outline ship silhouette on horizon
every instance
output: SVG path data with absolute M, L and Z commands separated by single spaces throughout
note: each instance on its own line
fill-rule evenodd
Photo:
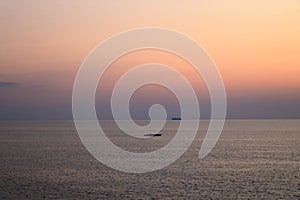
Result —
M 181 120 L 181 117 L 172 117 L 171 120 Z

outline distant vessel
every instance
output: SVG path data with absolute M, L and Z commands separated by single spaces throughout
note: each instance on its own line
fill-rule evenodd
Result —
M 156 133 L 154 134 L 145 134 L 145 136 L 150 136 L 154 137 L 158 136 L 162 136 L 162 134 L 160 133 Z
M 171 118 L 171 120 L 181 120 L 181 118 L 179 117 L 175 117 Z

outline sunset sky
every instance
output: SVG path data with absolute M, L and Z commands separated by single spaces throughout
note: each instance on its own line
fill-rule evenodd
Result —
M 42 1 L 34 0 L 9 0 L 0 2 L 0 119 L 72 119 L 72 88 L 76 73 L 84 59 L 95 46 L 112 35 L 129 29 L 141 27 L 161 27 L 175 30 L 192 38 L 205 48 L 218 67 L 223 78 L 227 94 L 228 102 L 227 117 L 231 119 L 266 118 L 300 118 L 300 0 L 253 0 L 249 1 L 233 0 L 189 1 L 154 0 L 150 1 L 126 0 L 122 1 L 46 0 Z M 203 81 L 195 72 L 190 65 L 180 58 L 166 52 L 150 50 L 131 53 L 120 58 L 113 63 L 100 84 L 97 92 L 96 105 L 102 119 L 110 119 L 111 115 L 109 111 L 109 94 L 114 82 L 131 67 L 142 63 L 155 62 L 164 63 L 174 67 L 188 78 L 197 92 L 204 119 L 209 115 L 209 98 Z M 166 106 L 170 116 L 178 115 L 178 104 L 174 96 L 169 91 L 156 86 L 142 88 L 133 96 L 131 104 L 133 118 L 144 119 L 147 115 L 146 109 L 153 103 L 161 103 Z

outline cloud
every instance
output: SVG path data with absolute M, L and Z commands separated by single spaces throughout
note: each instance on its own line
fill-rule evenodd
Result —
M 17 85 L 17 83 L 15 82 L 6 82 L 0 81 L 0 87 L 9 87 Z

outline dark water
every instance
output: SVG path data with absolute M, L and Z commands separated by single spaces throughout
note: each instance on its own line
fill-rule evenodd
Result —
M 191 147 L 181 158 L 171 165 L 161 170 L 144 174 L 128 174 L 116 171 L 107 167 L 96 160 L 87 152 L 76 133 L 73 122 L 69 121 L 52 121 L 40 122 L 34 121 L 0 122 L 0 199 L 93 199 L 264 199 L 300 199 L 300 120 L 250 120 L 248 121 L 227 121 L 221 138 L 211 153 L 204 159 L 198 159 L 198 152 L 207 126 L 207 122 L 202 123 L 197 137 Z M 175 133 L 179 122 L 169 122 L 165 128 L 163 136 L 145 141 L 130 138 L 124 135 L 110 122 L 103 122 L 106 132 L 114 143 L 127 150 L 139 152 L 152 151 L 168 143 Z

